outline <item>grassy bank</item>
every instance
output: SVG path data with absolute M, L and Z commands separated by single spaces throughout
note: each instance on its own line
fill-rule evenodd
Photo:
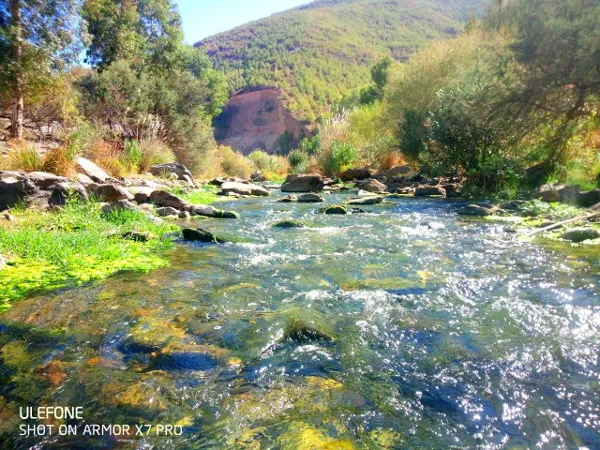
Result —
M 32 293 L 79 285 L 88 281 L 102 279 L 122 270 L 148 271 L 167 264 L 166 260 L 157 254 L 157 250 L 164 249 L 172 245 L 167 235 L 178 228 L 172 225 L 156 223 L 141 212 L 123 211 L 103 214 L 96 203 L 83 204 L 73 203 L 54 213 L 41 213 L 30 210 L 13 210 L 16 222 L 4 222 L 0 227 L 0 254 L 8 258 L 9 264 L 0 269 L 0 313 L 10 307 L 10 303 Z M 124 237 L 124 234 L 133 231 L 144 234 L 149 238 L 146 243 Z

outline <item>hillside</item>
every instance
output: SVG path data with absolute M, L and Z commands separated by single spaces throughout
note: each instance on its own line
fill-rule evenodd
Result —
M 321 0 L 235 28 L 203 40 L 195 45 L 205 48 L 217 68 L 225 72 L 233 90 L 260 85 L 278 87 L 282 90 L 283 100 L 298 118 L 313 121 L 323 107 L 351 91 L 369 83 L 369 69 L 372 64 L 388 55 L 398 61 L 404 61 L 428 40 L 457 34 L 469 18 L 482 12 L 489 0 Z

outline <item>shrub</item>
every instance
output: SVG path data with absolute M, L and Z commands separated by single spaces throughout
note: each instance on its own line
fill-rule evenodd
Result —
M 286 157 L 276 155 L 272 155 L 260 150 L 254 150 L 248 157 L 249 160 L 253 162 L 257 169 L 260 170 L 263 176 L 268 179 L 279 178 L 287 174 L 289 170 L 290 166 Z
M 176 158 L 172 150 L 163 142 L 159 140 L 145 140 L 140 142 L 141 152 L 142 156 L 139 163 L 139 171 L 144 172 L 148 170 L 150 166 L 160 164 L 175 162 Z
M 4 166 L 9 170 L 32 171 L 39 171 L 43 169 L 43 161 L 35 144 L 24 141 L 12 141 L 8 144 L 9 150 Z
M 254 163 L 258 170 L 262 171 L 266 171 L 271 169 L 271 156 L 267 153 L 263 151 L 259 150 L 255 150 L 247 156 L 250 160 Z
M 73 153 L 69 147 L 63 146 L 48 150 L 44 156 L 43 161 L 43 171 L 49 172 L 64 176 L 72 176 L 75 171 L 75 160 L 76 154 Z
M 253 162 L 241 154 L 234 151 L 229 147 L 222 147 L 224 146 L 218 148 L 218 156 L 220 160 L 220 164 L 223 171 L 226 175 L 248 178 L 256 171 L 256 167 Z
M 288 161 L 292 172 L 297 173 L 306 173 L 310 168 L 310 160 L 308 154 L 301 150 L 297 149 L 292 151 L 288 156 Z
M 337 176 L 345 169 L 355 162 L 357 157 L 357 152 L 355 148 L 349 144 L 336 141 L 331 146 L 330 150 L 322 150 L 321 154 L 318 157 L 318 162 L 321 170 L 325 175 L 332 176 Z
M 123 152 L 120 158 L 122 164 L 127 171 L 132 172 L 137 172 L 141 165 L 143 157 L 141 146 L 137 140 L 128 140 L 130 139 L 124 141 L 124 145 Z

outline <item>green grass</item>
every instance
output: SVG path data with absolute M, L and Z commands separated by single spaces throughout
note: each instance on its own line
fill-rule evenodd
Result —
M 72 203 L 57 213 L 41 213 L 28 210 L 13 211 L 18 224 L 0 228 L 0 254 L 9 258 L 10 264 L 0 270 L 0 313 L 9 308 L 10 303 L 34 292 L 41 292 L 79 285 L 91 281 L 105 278 L 117 272 L 126 270 L 147 271 L 166 265 L 167 261 L 155 252 L 168 248 L 171 244 L 168 234 L 178 229 L 172 225 L 155 223 L 142 213 L 135 211 L 124 211 L 103 215 L 95 203 L 82 204 Z M 128 231 L 148 232 L 155 238 L 144 243 L 123 239 L 122 234 Z
M 179 189 L 172 189 L 171 192 L 183 200 L 195 205 L 207 205 L 219 201 L 230 200 L 232 199 L 217 195 L 218 189 L 216 186 L 206 185 L 201 188 L 188 191 Z

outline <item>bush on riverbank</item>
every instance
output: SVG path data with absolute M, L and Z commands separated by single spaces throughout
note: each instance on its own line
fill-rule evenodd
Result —
M 94 202 L 86 204 L 80 203 L 69 203 L 57 213 L 41 213 L 31 210 L 12 210 L 18 222 L 0 227 L 0 254 L 8 258 L 10 265 L 2 269 L 0 280 L 0 311 L 7 309 L 11 302 L 33 292 L 54 290 L 63 287 L 74 286 L 90 281 L 105 278 L 122 270 L 148 271 L 167 264 L 166 260 L 155 251 L 168 248 L 171 244 L 166 235 L 178 228 L 168 224 L 157 224 L 141 212 L 124 210 L 103 214 Z M 125 239 L 122 235 L 132 231 L 151 234 L 154 238 L 144 242 Z

